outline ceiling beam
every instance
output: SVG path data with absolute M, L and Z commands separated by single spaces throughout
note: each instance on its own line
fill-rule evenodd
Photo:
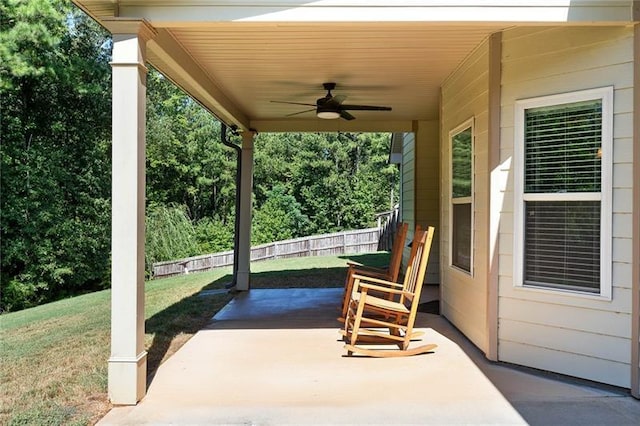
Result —
M 249 129 L 249 118 L 225 95 L 221 89 L 181 46 L 167 30 L 159 29 L 156 37 L 149 41 L 147 46 L 149 53 L 149 62 L 157 69 L 192 97 L 197 100 L 220 120 L 230 126 L 235 126 L 244 131 Z
M 596 22 L 601 25 L 607 23 L 634 22 L 634 0 L 537 0 L 533 1 L 511 0 L 488 0 L 478 4 L 467 1 L 417 0 L 392 1 L 388 0 L 323 0 L 319 1 L 299 0 L 255 0 L 247 3 L 227 0 L 200 0 L 151 2 L 147 5 L 137 0 L 120 0 L 118 12 L 121 17 L 143 18 L 151 22 L 156 28 L 194 25 L 203 25 L 222 22 L 403 22 L 460 23 L 587 23 Z
M 391 132 L 411 132 L 413 123 L 411 120 L 401 121 L 385 121 L 381 120 L 371 121 L 357 119 L 349 121 L 338 119 L 332 120 L 316 119 L 310 120 L 257 120 L 249 122 L 251 127 L 261 133 L 284 132 Z

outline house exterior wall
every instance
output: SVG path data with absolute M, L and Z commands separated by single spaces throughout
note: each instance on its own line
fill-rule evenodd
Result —
M 420 225 L 424 228 L 433 225 L 436 229 L 436 241 L 440 226 L 439 213 L 439 157 L 435 154 L 439 149 L 439 130 L 437 121 L 415 122 L 414 132 L 403 134 L 403 148 L 401 172 L 401 219 L 409 224 L 408 241 L 412 239 L 416 225 Z M 431 252 L 425 280 L 427 284 L 440 284 L 439 247 L 434 243 Z M 410 248 L 405 246 L 403 257 L 403 264 L 407 263 L 410 253 Z
M 400 207 L 402 220 L 409 224 L 409 228 L 407 236 L 407 240 L 413 239 L 415 225 L 415 210 L 414 206 L 415 194 L 415 133 L 403 133 L 403 144 L 401 170 L 401 203 Z M 402 263 L 406 265 L 411 250 L 405 246 Z
M 477 346 L 486 353 L 488 349 L 487 316 L 487 263 L 488 229 L 484 224 L 488 223 L 488 170 L 489 44 L 485 41 L 473 52 L 447 80 L 442 87 L 441 110 L 440 191 L 441 215 L 440 249 L 441 285 L 441 313 L 458 328 Z M 470 274 L 453 267 L 450 260 L 451 150 L 449 135 L 451 131 L 470 119 L 473 119 L 474 136 L 473 147 L 473 168 L 472 265 Z
M 501 141 L 500 161 L 504 166 L 503 172 L 508 175 L 504 202 L 500 213 L 499 252 L 498 356 L 500 360 L 626 387 L 630 386 L 632 286 L 632 195 L 634 47 L 632 27 L 554 27 L 550 28 L 518 28 L 503 32 L 502 55 Z M 552 291 L 543 291 L 514 286 L 514 201 L 513 151 L 514 147 L 514 105 L 516 100 L 601 87 L 614 86 L 613 185 L 612 271 L 612 300 Z
M 401 169 L 401 197 L 400 201 L 401 217 L 404 222 L 408 223 L 409 227 L 407 235 L 407 242 L 413 239 L 416 222 L 415 219 L 415 208 L 414 204 L 415 200 L 415 134 L 411 132 L 403 134 L 403 145 Z M 403 255 L 403 265 L 407 265 L 410 254 L 410 248 L 405 245 Z
M 438 121 L 421 121 L 414 124 L 416 142 L 415 147 L 416 164 L 415 171 L 415 223 L 420 225 L 425 229 L 429 226 L 434 226 L 436 230 L 434 238 L 437 242 L 440 233 L 439 200 L 439 172 L 440 168 L 438 152 L 439 152 L 439 126 Z M 440 280 L 440 271 L 439 246 L 435 243 L 431 250 L 425 280 L 426 284 L 438 284 Z

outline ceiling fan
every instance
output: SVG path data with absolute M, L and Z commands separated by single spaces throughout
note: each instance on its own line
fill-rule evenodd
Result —
M 356 105 L 343 104 L 346 97 L 342 95 L 334 96 L 330 92 L 336 88 L 336 83 L 332 82 L 328 82 L 322 84 L 327 93 L 324 97 L 317 99 L 315 104 L 293 102 L 281 101 L 270 101 L 274 103 L 288 104 L 310 106 L 315 107 L 310 109 L 289 114 L 287 116 L 292 116 L 309 112 L 315 110 L 318 118 L 327 119 L 333 119 L 342 118 L 346 120 L 352 120 L 356 118 L 347 111 L 349 110 L 378 111 L 391 111 L 392 107 L 380 106 Z

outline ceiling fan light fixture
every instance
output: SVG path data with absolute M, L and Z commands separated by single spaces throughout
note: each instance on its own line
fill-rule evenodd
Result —
M 317 111 L 317 117 L 323 119 L 335 119 L 340 118 L 340 114 L 338 112 L 334 111 Z

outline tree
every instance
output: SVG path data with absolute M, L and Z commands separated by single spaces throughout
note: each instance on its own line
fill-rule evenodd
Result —
M 387 164 L 389 144 L 389 134 L 358 134 L 340 133 L 336 134 L 306 133 L 291 134 L 274 134 L 260 135 L 256 143 L 255 190 L 257 210 L 265 201 L 268 193 L 275 185 L 282 184 L 300 205 L 301 213 L 309 218 L 306 235 L 358 228 L 373 225 L 375 213 L 388 210 L 397 200 L 399 176 L 397 167 Z
M 110 271 L 110 153 L 111 109 L 109 56 L 111 48 L 111 37 L 66 0 L 4 0 L 0 5 L 0 109 L 2 113 L 0 155 L 0 268 L 0 310 L 14 310 L 72 295 L 108 287 Z M 220 142 L 220 124 L 211 115 L 153 69 L 147 77 L 147 147 L 148 263 L 165 258 L 232 248 L 235 201 L 236 153 Z M 389 188 L 398 185 L 397 169 L 386 164 L 389 137 L 384 134 L 291 134 L 261 134 L 256 141 L 254 242 L 261 242 L 372 225 L 374 214 L 389 207 Z M 172 243 L 163 239 L 169 231 L 179 230 Z
M 109 258 L 109 149 L 110 111 L 108 49 L 109 38 L 96 24 L 65 1 L 4 1 L 1 6 L 0 53 L 2 130 L 0 191 L 2 208 L 0 215 L 2 276 L 0 282 L 2 293 L 1 309 L 18 309 L 79 292 L 102 288 L 108 284 Z
M 265 201 L 255 212 L 252 227 L 252 244 L 260 244 L 289 239 L 305 235 L 309 225 L 309 220 L 301 211 L 301 206 L 292 195 L 288 194 L 284 185 L 278 184 L 271 190 L 267 192 Z
M 145 255 L 146 271 L 151 272 L 152 265 L 156 262 L 183 258 L 200 254 L 196 232 L 192 222 L 184 210 L 184 206 L 170 205 L 151 205 L 147 210 L 145 225 L 146 229 L 145 242 Z
M 151 70 L 148 77 L 147 140 L 147 194 L 148 204 L 176 204 L 186 206 L 187 212 L 194 222 L 207 218 L 219 220 L 224 223 L 233 222 L 235 199 L 235 153 L 221 143 L 219 122 L 199 105 L 192 100 L 156 71 Z

